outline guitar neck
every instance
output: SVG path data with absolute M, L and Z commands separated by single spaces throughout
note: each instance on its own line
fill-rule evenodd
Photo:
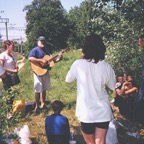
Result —
M 50 62 L 54 60 L 59 54 L 58 54 L 54 56 L 47 61 Z M 68 48 L 61 51 L 61 53 L 63 53 L 71 49 Z
M 58 54 L 54 56 L 47 61 L 50 62 L 54 60 L 58 55 Z

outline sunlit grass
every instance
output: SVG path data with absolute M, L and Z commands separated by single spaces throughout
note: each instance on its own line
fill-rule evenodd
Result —
M 70 84 L 65 83 L 65 78 L 68 71 L 71 65 L 74 61 L 80 57 L 81 51 L 82 50 L 72 50 L 68 52 L 66 52 L 63 56 L 63 60 L 60 62 L 55 64 L 55 66 L 49 71 L 50 75 L 51 83 L 51 87 L 50 91 L 47 92 L 47 96 L 46 99 L 52 102 L 57 99 L 61 100 L 65 105 L 65 107 L 62 112 L 62 114 L 68 117 L 70 124 L 70 126 L 75 128 L 76 129 L 75 138 L 77 142 L 77 144 L 82 144 L 83 140 L 82 136 L 80 132 L 80 124 L 76 117 L 75 116 L 76 94 L 76 83 L 74 82 Z M 48 110 L 41 114 L 36 116 L 32 114 L 28 114 L 25 118 L 21 119 L 21 122 L 17 124 L 18 127 L 22 127 L 25 123 L 29 126 L 31 134 L 31 138 L 32 137 L 36 138 L 38 144 L 46 144 L 47 140 L 45 134 L 44 123 L 46 116 L 50 115 L 52 112 L 50 108 L 49 110 Z M 26 102 L 35 101 L 34 97 L 33 78 L 33 74 L 29 60 L 25 60 L 25 64 L 24 67 L 20 70 L 19 74 L 21 81 L 22 82 L 18 85 L 14 87 L 19 90 L 20 94 L 21 95 L 18 95 L 16 99 L 25 99 Z
M 63 109 L 62 114 L 68 117 L 71 126 L 73 126 L 78 129 L 77 132 L 79 131 L 79 122 L 75 116 L 76 93 L 76 86 L 75 82 L 71 84 L 66 84 L 65 79 L 66 75 L 71 65 L 74 61 L 80 57 L 81 51 L 82 50 L 71 50 L 71 51 L 64 53 L 62 62 L 56 63 L 54 67 L 49 71 L 50 75 L 51 83 L 51 87 L 50 91 L 47 92 L 47 96 L 46 99 L 52 102 L 57 99 L 61 100 L 65 104 L 65 108 Z M 37 139 L 37 143 L 42 144 L 46 144 L 47 140 L 45 135 L 44 122 L 45 118 L 53 112 L 49 108 L 49 110 L 37 116 L 33 115 L 34 114 L 26 115 L 26 117 L 22 118 L 20 123 L 17 124 L 17 127 L 22 127 L 25 123 L 29 126 L 31 134 L 31 137 L 35 137 Z M 33 73 L 31 69 L 31 65 L 29 61 L 25 59 L 25 64 L 21 70 L 20 70 L 19 74 L 21 82 L 19 85 L 15 86 L 15 87 L 20 93 L 20 95 L 17 95 L 16 99 L 25 99 L 26 102 L 35 101 L 34 97 L 33 78 Z M 80 131 L 77 135 L 77 143 L 82 143 L 78 141 L 81 141 L 82 137 L 80 133 Z M 13 129 L 15 128 L 11 128 L 11 130 Z

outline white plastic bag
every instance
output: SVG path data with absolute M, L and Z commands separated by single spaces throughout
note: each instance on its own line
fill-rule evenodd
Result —
M 106 144 L 118 144 L 117 131 L 117 124 L 115 119 L 114 118 L 110 121 L 109 125 L 106 137 Z
M 23 128 L 20 129 L 19 133 L 20 141 L 19 139 L 20 144 L 31 144 L 32 142 L 30 139 L 30 131 L 28 126 L 26 125 L 24 125 Z

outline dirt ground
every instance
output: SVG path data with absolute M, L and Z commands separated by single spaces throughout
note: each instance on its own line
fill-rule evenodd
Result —
M 118 110 L 112 110 L 115 112 L 113 113 L 117 124 L 117 133 L 119 144 L 144 144 L 144 125 L 140 124 L 126 118 L 119 114 Z M 74 130 L 74 140 L 76 140 L 77 144 L 85 144 L 85 143 L 82 136 L 80 131 L 80 127 L 78 126 L 73 126 Z M 24 64 L 23 62 L 24 58 L 23 56 L 22 60 L 19 60 L 18 62 L 19 68 L 22 68 Z M 113 104 L 112 105 L 113 107 Z

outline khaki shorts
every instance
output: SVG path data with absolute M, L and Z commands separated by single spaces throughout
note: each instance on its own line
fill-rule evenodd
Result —
M 48 91 L 50 88 L 50 77 L 48 72 L 42 76 L 39 76 L 34 73 L 34 90 L 36 93 L 40 93 L 44 91 Z

